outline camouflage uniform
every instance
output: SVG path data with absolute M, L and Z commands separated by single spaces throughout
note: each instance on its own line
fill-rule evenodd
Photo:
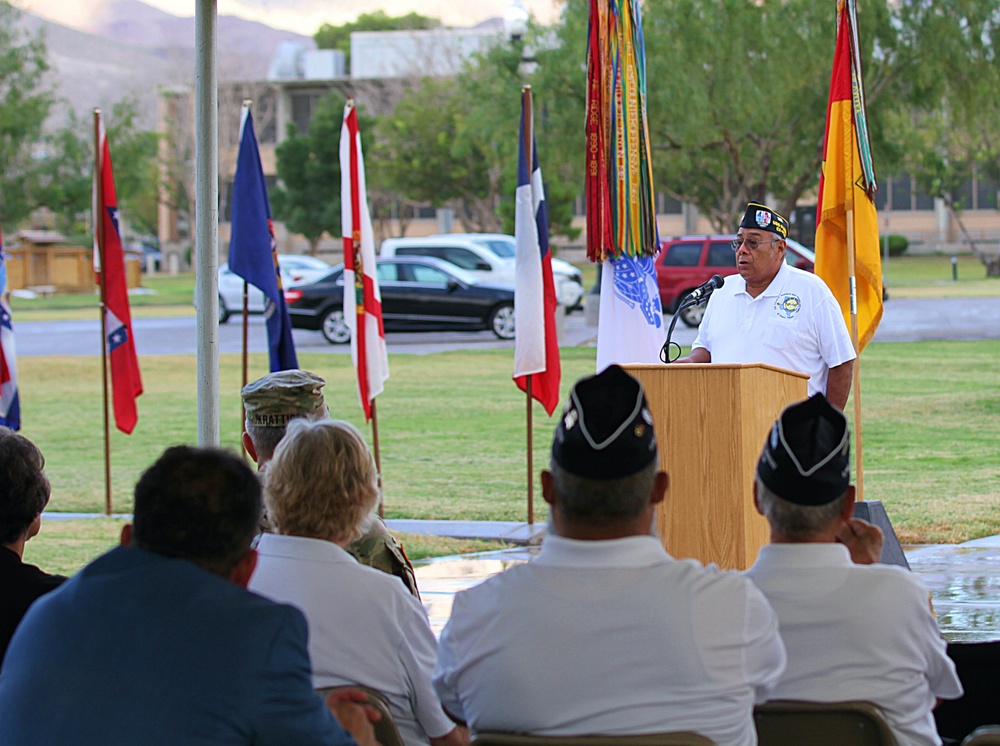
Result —
M 258 428 L 281 428 L 282 435 L 289 421 L 298 417 L 318 418 L 327 416 L 325 401 L 321 390 L 326 382 L 323 378 L 310 372 L 297 369 L 273 372 L 245 386 L 241 391 L 246 417 L 246 424 Z M 402 546 L 392 535 L 378 516 L 373 514 L 364 521 L 362 536 L 346 548 L 359 562 L 400 578 L 409 591 L 419 599 L 414 570 Z M 263 471 L 271 454 L 257 454 L 263 457 L 257 469 Z M 265 515 L 262 519 L 261 531 L 265 532 L 270 530 Z
M 372 513 L 365 521 L 362 527 L 364 532 L 361 537 L 347 546 L 346 550 L 362 564 L 372 567 L 399 578 L 411 593 L 418 599 L 420 598 L 413 567 L 405 553 L 404 548 L 389 531 L 381 518 Z

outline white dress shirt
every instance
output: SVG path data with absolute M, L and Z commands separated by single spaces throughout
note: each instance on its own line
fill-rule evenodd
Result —
M 456 595 L 450 620 L 442 633 L 434 682 L 446 710 L 467 720 L 473 731 L 496 730 L 544 735 L 629 734 L 690 730 L 700 732 L 720 744 L 755 744 L 756 736 L 751 715 L 753 703 L 763 700 L 784 667 L 784 648 L 778 636 L 776 616 L 756 588 L 738 573 L 703 568 L 693 560 L 678 561 L 666 554 L 657 538 L 639 536 L 607 541 L 576 541 L 549 535 L 535 560 L 512 568 Z
M 299 607 L 310 626 L 308 646 L 315 688 L 359 683 L 376 690 L 387 698 L 392 714 L 406 745 L 428 744 L 428 737 L 443 736 L 455 727 L 443 710 L 430 681 L 437 647 L 424 609 L 397 578 L 362 565 L 338 545 L 322 540 L 264 533 L 257 547 L 259 559 L 248 588 L 269 598 Z
M 724 286 L 712 293 L 692 349 L 700 347 L 709 351 L 713 363 L 763 363 L 809 374 L 808 395 L 826 392 L 829 369 L 856 358 L 850 335 L 839 305 L 824 281 L 816 275 L 783 263 L 775 277 L 764 291 L 754 299 L 746 290 L 746 281 L 738 274 L 727 277 Z
M 875 703 L 885 712 L 900 746 L 940 744 L 932 714 L 936 697 L 951 699 L 961 696 L 962 689 L 931 608 L 929 591 L 918 576 L 900 567 L 881 565 L 854 565 L 845 546 L 831 543 L 773 544 L 765 546 L 746 575 L 763 591 L 778 615 L 780 631 L 788 652 L 788 666 L 770 698 L 828 702 L 863 699 Z

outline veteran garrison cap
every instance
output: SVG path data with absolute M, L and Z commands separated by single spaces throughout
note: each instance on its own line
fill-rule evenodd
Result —
M 271 373 L 246 385 L 241 392 L 248 424 L 266 427 L 283 427 L 294 418 L 325 411 L 325 401 L 321 390 L 326 382 L 324 378 L 307 371 L 293 369 Z
M 589 479 L 613 479 L 632 475 L 657 458 L 657 447 L 652 418 L 641 383 L 616 365 L 611 365 L 599 374 L 581 379 L 574 386 L 555 431 L 552 448 L 552 459 L 569 473 Z
M 757 466 L 757 475 L 769 490 L 786 501 L 805 506 L 815 506 L 828 504 L 846 492 L 850 483 L 849 434 L 846 417 L 821 394 L 815 394 L 808 400 L 788 406 L 773 425 Z
M 788 221 L 774 210 L 760 203 L 751 201 L 748 204 L 744 215 L 739 227 L 743 228 L 765 230 L 776 234 L 783 238 L 787 238 L 789 229 Z

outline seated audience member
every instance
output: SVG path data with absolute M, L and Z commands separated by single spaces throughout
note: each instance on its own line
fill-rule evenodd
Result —
M 964 692 L 961 698 L 940 703 L 934 712 L 938 732 L 947 743 L 959 743 L 980 726 L 1000 724 L 1000 639 L 986 642 L 951 642 L 947 648 L 948 657 L 953 660 Z
M 930 593 L 919 577 L 903 568 L 878 564 L 883 539 L 878 527 L 852 517 L 855 489 L 850 485 L 849 434 L 846 417 L 820 394 L 785 409 L 774 425 L 758 462 L 754 503 L 770 524 L 770 541 L 746 575 L 759 587 L 775 609 L 788 656 L 788 666 L 771 694 L 771 698 L 827 702 L 867 699 L 885 712 L 900 746 L 939 743 L 932 712 L 937 698 L 954 699 L 963 693 L 930 604 Z
M 306 642 L 307 624 L 301 613 L 244 590 L 257 556 L 250 546 L 262 511 L 259 480 L 243 459 L 219 450 L 170 447 L 141 477 L 135 489 L 134 524 L 123 527 L 122 545 L 99 557 L 56 590 L 34 603 L 15 634 L 0 673 L 0 730 L 3 742 L 23 746 L 138 744 L 148 745 L 249 744 L 308 744 L 353 745 L 346 728 L 363 744 L 376 743 L 366 711 L 347 698 L 329 701 L 343 728 L 313 690 Z
M 361 433 L 349 423 L 332 420 L 290 422 L 287 434 L 278 446 L 265 478 L 265 500 L 274 532 L 262 535 L 258 544 L 259 562 L 248 588 L 265 596 L 301 608 L 309 624 L 309 646 L 315 688 L 359 683 L 384 694 L 406 746 L 431 743 L 435 746 L 460 746 L 468 739 L 466 730 L 455 726 L 443 710 L 430 682 L 436 654 L 436 643 L 421 603 L 393 578 L 360 564 L 344 550 L 379 498 L 376 465 Z
M 244 387 L 241 393 L 246 415 L 246 422 L 243 443 L 245 449 L 258 465 L 258 470 L 264 472 L 290 421 L 299 418 L 312 420 L 329 418 L 329 413 L 321 390 L 326 380 L 310 372 L 296 369 L 270 373 Z M 402 546 L 389 531 L 377 513 L 373 512 L 365 518 L 359 538 L 346 548 L 359 562 L 399 578 L 415 597 L 419 598 L 415 574 Z
M 659 469 L 653 421 L 640 383 L 614 364 L 599 374 L 577 382 L 556 427 L 549 469 L 541 474 L 542 493 L 550 508 L 550 528 L 537 557 L 456 595 L 450 620 L 442 633 L 434 682 L 446 711 L 467 721 L 472 731 L 515 731 L 547 736 L 592 734 L 621 735 L 694 730 L 723 745 L 755 744 L 752 705 L 764 699 L 783 669 L 785 656 L 773 611 L 756 588 L 740 574 L 670 557 L 652 532 L 654 508 L 664 497 L 669 477 Z
M 59 586 L 66 578 L 45 573 L 35 566 L 23 562 L 25 543 L 39 533 L 41 525 L 41 515 L 50 497 L 50 485 L 44 473 L 44 457 L 34 444 L 26 438 L 5 427 L 0 427 L 0 589 L 0 662 L 2 660 L 13 633 L 29 607 L 37 598 Z

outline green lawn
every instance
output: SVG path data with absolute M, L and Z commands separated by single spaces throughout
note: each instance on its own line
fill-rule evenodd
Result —
M 903 542 L 957 542 L 1000 532 L 1000 398 L 997 381 L 1000 346 L 994 341 L 972 342 L 872 343 L 862 357 L 863 435 L 866 498 L 882 500 Z M 379 432 L 387 518 L 525 520 L 526 514 L 524 398 L 511 383 L 512 350 L 390 356 L 391 377 L 379 402 Z M 24 433 L 42 448 L 53 487 L 52 511 L 100 512 L 104 504 L 99 364 L 95 358 L 55 357 L 20 360 Z M 115 512 L 131 511 L 130 491 L 142 470 L 169 444 L 197 442 L 194 356 L 156 356 L 142 359 L 146 392 L 139 400 L 140 422 L 132 437 L 112 433 L 112 475 Z M 306 354 L 299 363 L 329 379 L 325 391 L 332 412 L 367 431 L 356 396 L 354 372 L 348 357 Z M 241 411 L 238 393 L 239 356 L 221 356 L 222 445 L 238 448 Z M 545 519 L 536 474 L 546 463 L 553 423 L 537 405 L 534 410 L 533 450 L 537 520 Z M 573 380 L 594 370 L 593 348 L 563 349 L 564 395 Z M 265 356 L 252 356 L 252 374 L 264 372 Z
M 863 435 L 866 498 L 882 500 L 903 542 L 958 542 L 1000 532 L 1000 344 L 989 342 L 872 343 L 862 357 Z M 379 401 L 380 441 L 387 518 L 525 520 L 526 512 L 524 398 L 510 383 L 511 350 L 390 356 L 391 377 Z M 105 500 L 99 358 L 54 357 L 19 360 L 24 433 L 42 448 L 53 487 L 52 511 L 102 512 Z M 131 489 L 141 472 L 170 444 L 197 442 L 196 362 L 193 356 L 155 356 L 140 360 L 146 392 L 139 400 L 140 423 L 131 437 L 112 431 L 111 460 L 113 510 L 129 513 Z M 892 298 L 1000 294 L 1000 278 L 984 279 L 982 265 L 972 257 L 960 257 L 958 283 L 952 282 L 949 257 L 920 256 L 893 258 L 888 268 Z M 119 528 L 112 519 L 47 523 L 42 535 L 29 544 L 28 560 L 69 573 L 115 541 Z M 328 378 L 326 396 L 333 414 L 353 422 L 370 434 L 361 417 L 350 358 L 306 353 L 299 364 Z M 136 315 L 192 314 L 193 274 L 144 278 L 155 294 L 131 296 Z M 15 320 L 83 318 L 96 313 L 96 295 L 87 294 L 30 300 L 13 298 Z M 239 355 L 220 356 L 222 445 L 238 449 L 242 411 L 239 398 Z M 545 519 L 536 474 L 546 464 L 553 423 L 536 404 L 534 411 L 533 448 L 536 520 Z M 406 537 L 411 555 L 426 556 L 487 548 L 486 544 Z M 593 372 L 594 349 L 563 349 L 563 395 L 576 378 Z M 251 377 L 266 373 L 266 355 L 251 356 Z

